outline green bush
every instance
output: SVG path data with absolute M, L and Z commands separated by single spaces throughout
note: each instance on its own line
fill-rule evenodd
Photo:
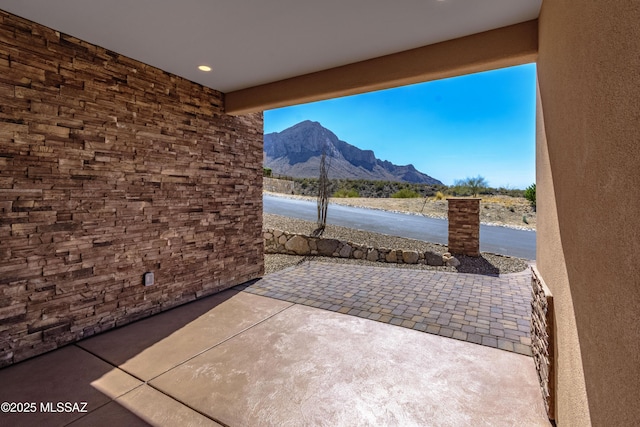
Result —
M 529 201 L 534 208 L 535 210 L 536 204 L 536 184 L 534 183 L 525 189 L 524 193 L 524 197 Z
M 272 175 L 272 170 L 271 168 L 263 167 L 263 177 L 271 177 Z
M 412 190 L 407 188 L 404 188 L 396 192 L 391 195 L 392 198 L 417 198 L 421 197 L 420 194 L 415 191 Z
M 480 192 L 484 192 L 488 188 L 488 183 L 484 177 L 479 175 L 476 177 L 468 177 L 464 179 L 460 180 L 456 180 L 454 183 L 454 193 L 458 193 L 460 195 L 466 195 L 470 193 L 473 197 L 477 197 Z
M 414 191 L 422 197 L 429 197 L 435 195 L 436 191 L 447 192 L 447 186 L 441 185 L 437 185 L 410 183 L 405 183 L 394 181 L 373 181 L 367 180 L 331 179 L 330 194 L 341 189 L 348 190 L 354 190 L 358 193 L 357 197 L 370 198 L 388 198 L 394 193 L 404 188 Z M 318 178 L 288 178 L 295 182 L 294 190 L 295 194 L 310 196 L 317 196 Z
M 332 197 L 341 198 L 351 198 L 358 197 L 360 196 L 358 192 L 354 189 L 344 189 L 344 188 L 334 192 Z

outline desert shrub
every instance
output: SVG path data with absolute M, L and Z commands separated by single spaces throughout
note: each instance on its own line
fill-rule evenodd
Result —
M 445 199 L 445 195 L 441 191 L 437 191 L 434 197 L 436 201 L 437 200 L 443 200 Z
M 271 168 L 263 167 L 263 177 L 271 177 L 272 175 L 272 170 Z
M 448 194 L 455 196 L 469 196 L 471 195 L 470 191 L 466 188 L 461 187 L 461 186 L 454 185 L 449 188 Z
M 496 189 L 488 189 L 490 190 L 492 194 L 509 196 L 512 197 L 524 197 L 524 190 L 507 187 L 500 187 Z
M 488 187 L 488 183 L 484 177 L 479 175 L 476 177 L 468 177 L 461 180 L 457 180 L 453 183 L 456 190 L 453 191 L 459 192 L 459 195 L 465 195 L 469 193 L 475 197 L 477 197 L 477 195 Z
M 436 185 L 409 183 L 405 183 L 394 181 L 375 181 L 359 179 L 355 180 L 345 179 L 331 179 L 330 189 L 331 193 L 341 190 L 354 190 L 358 193 L 358 197 L 389 198 L 394 193 L 400 190 L 405 189 L 411 190 L 417 193 L 422 197 L 433 197 L 436 191 L 440 191 L 444 194 L 448 194 L 448 187 L 443 185 Z M 295 183 L 294 190 L 296 194 L 309 196 L 313 196 L 317 194 L 318 182 L 318 178 L 291 178 Z
M 524 197 L 529 201 L 534 208 L 535 210 L 536 204 L 536 184 L 534 183 L 525 189 L 524 193 Z
M 509 199 L 502 199 L 502 203 L 506 209 L 507 208 L 510 212 L 515 212 L 515 207 L 513 201 Z
M 416 198 L 421 197 L 420 194 L 415 191 L 412 190 L 407 188 L 403 188 L 396 192 L 391 195 L 392 198 Z
M 333 193 L 332 197 L 341 198 L 349 198 L 358 197 L 360 196 L 358 192 L 354 189 L 347 189 L 343 188 Z

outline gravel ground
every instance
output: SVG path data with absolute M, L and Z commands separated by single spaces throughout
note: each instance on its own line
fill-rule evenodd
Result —
M 455 267 L 439 267 L 417 264 L 413 265 L 372 262 L 360 260 L 325 257 L 308 257 L 289 255 L 271 254 L 265 254 L 265 273 L 271 273 L 307 260 L 322 262 L 344 263 L 375 266 L 379 267 L 404 268 L 493 275 L 519 272 L 524 270 L 529 266 L 526 260 L 483 252 L 480 257 L 457 256 L 462 265 Z M 323 237 L 339 239 L 372 246 L 396 249 L 424 251 L 431 251 L 441 254 L 447 252 L 446 246 L 427 242 L 331 225 L 327 225 Z M 315 228 L 315 223 L 313 222 L 264 213 L 263 228 L 273 228 L 294 233 L 310 234 Z

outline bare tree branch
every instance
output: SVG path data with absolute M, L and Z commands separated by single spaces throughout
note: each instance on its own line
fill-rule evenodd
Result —
M 321 236 L 326 226 L 327 214 L 329 199 L 329 190 L 330 184 L 328 176 L 331 163 L 331 155 L 327 156 L 329 148 L 326 140 L 323 145 L 321 159 L 320 158 L 319 177 L 318 188 L 317 211 L 317 229 L 313 231 L 312 235 L 316 237 Z

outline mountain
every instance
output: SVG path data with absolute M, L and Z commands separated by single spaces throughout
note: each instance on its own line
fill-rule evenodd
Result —
M 377 159 L 372 150 L 363 150 L 338 139 L 334 133 L 324 127 L 319 123 L 306 120 L 285 130 L 264 135 L 264 166 L 272 169 L 275 174 L 297 177 L 317 178 L 319 174 L 319 165 L 323 147 L 326 143 L 327 155 L 331 157 L 331 162 L 329 173 L 329 178 L 339 178 L 396 181 L 431 184 L 442 184 L 440 181 L 416 170 L 413 165 L 397 166 L 390 162 Z

